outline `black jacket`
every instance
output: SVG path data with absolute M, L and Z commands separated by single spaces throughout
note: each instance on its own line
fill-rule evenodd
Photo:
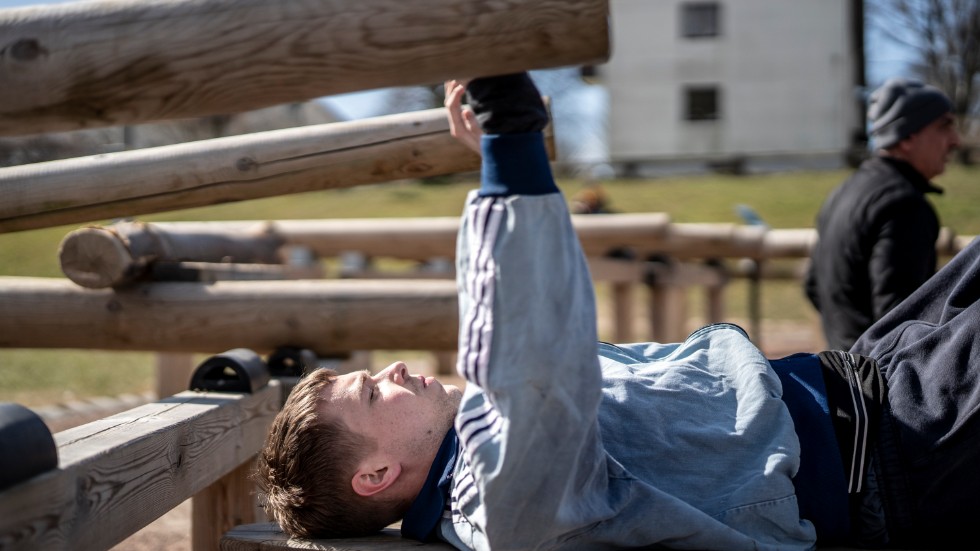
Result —
M 924 193 L 941 191 L 906 162 L 886 157 L 873 157 L 863 163 L 851 177 L 832 192 L 824 203 L 817 218 L 818 241 L 812 252 L 810 268 L 805 283 L 806 294 L 821 314 L 823 328 L 830 349 L 848 350 L 865 330 L 927 280 L 936 270 L 936 242 L 939 231 L 939 219 Z

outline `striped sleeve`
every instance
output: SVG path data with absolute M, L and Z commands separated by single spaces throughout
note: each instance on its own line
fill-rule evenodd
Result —
M 574 492 L 591 492 L 596 481 L 605 481 L 604 456 L 598 437 L 597 411 L 601 395 L 601 375 L 597 355 L 596 313 L 591 278 L 564 200 L 552 178 L 541 133 L 486 136 L 483 142 L 484 167 L 481 189 L 468 197 L 460 230 L 456 257 L 460 307 L 458 372 L 468 382 L 456 422 L 467 472 L 454 485 L 451 500 L 454 516 L 464 515 L 492 547 L 533 547 L 578 528 L 555 522 L 563 502 L 584 500 L 569 494 L 568 480 L 582 480 L 573 486 Z M 526 526 L 549 526 L 546 530 L 527 531 Z

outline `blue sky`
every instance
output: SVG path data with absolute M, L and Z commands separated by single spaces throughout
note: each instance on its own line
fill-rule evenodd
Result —
M 869 25 L 866 29 L 866 77 L 869 87 L 875 88 L 889 78 L 895 76 L 912 76 L 907 73 L 914 52 L 907 47 L 903 47 L 884 36 L 882 32 L 873 25 Z

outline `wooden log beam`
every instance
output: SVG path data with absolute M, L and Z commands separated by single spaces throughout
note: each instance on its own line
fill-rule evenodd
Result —
M 70 224 L 324 189 L 343 188 L 407 178 L 416 178 L 478 170 L 480 158 L 449 135 L 444 108 L 353 121 L 301 127 L 138 150 L 4 168 L 0 169 L 0 233 Z
M 83 289 L 65 279 L 4 277 L 0 279 L 0 348 L 73 348 L 175 352 L 218 352 L 242 346 L 266 353 L 281 346 L 294 346 L 312 349 L 325 358 L 356 350 L 456 350 L 458 317 L 456 288 L 454 281 L 386 281 L 348 280 L 236 281 L 212 283 L 162 283 L 138 285 L 123 291 Z
M 69 279 L 85 287 L 98 288 L 112 287 L 133 282 L 149 269 L 152 262 L 188 262 L 231 263 L 248 265 L 275 264 L 283 263 L 285 259 L 280 257 L 280 249 L 284 244 L 283 239 L 273 233 L 271 224 L 252 224 L 240 231 L 232 231 L 219 234 L 205 231 L 192 224 L 172 227 L 162 232 L 156 225 L 136 222 L 120 222 L 107 227 L 86 227 L 73 231 L 63 240 L 59 250 L 59 257 L 63 271 Z
M 209 222 L 143 223 L 122 223 L 104 227 L 86 227 L 69 233 L 61 244 L 59 255 L 63 273 L 77 283 L 90 288 L 100 288 L 133 282 L 153 261 L 246 262 L 270 263 L 279 261 L 278 250 L 279 246 L 302 246 L 320 257 L 333 257 L 353 250 L 371 256 L 421 260 L 439 257 L 452 258 L 455 254 L 455 243 L 460 219 L 456 217 L 401 219 L 356 219 Z M 644 247 L 661 239 L 669 227 L 669 216 L 660 213 L 599 216 L 575 216 L 573 221 L 586 253 L 597 257 L 614 248 L 628 246 Z
M 346 1 L 268 0 L 122 0 L 113 2 L 86 2 L 3 10 L 0 19 L 0 135 L 26 134 L 237 112 L 340 93 L 385 87 L 439 83 L 449 78 L 467 78 L 536 69 L 603 62 L 609 55 L 608 0 L 511 0 L 503 3 L 472 0 L 350 0 Z
M 261 449 L 268 427 L 282 404 L 282 390 L 276 381 L 252 395 L 187 392 L 56 434 L 59 457 L 59 467 L 0 493 L 0 548 L 65 550 L 84 549 L 108 549 L 246 462 Z
M 283 246 L 301 246 L 321 257 L 333 257 L 352 251 L 371 257 L 388 257 L 421 261 L 438 257 L 453 258 L 459 220 L 455 217 L 412 218 L 206 222 L 120 223 L 104 227 L 87 227 L 69 233 L 62 242 L 58 255 L 65 275 L 80 285 L 97 288 L 127 284 L 139 278 L 152 262 L 211 262 L 272 263 L 281 261 L 279 248 Z M 587 255 L 597 258 L 614 249 L 631 248 L 640 260 L 647 254 L 665 254 L 678 258 L 807 258 L 818 237 L 814 229 L 781 229 L 771 230 L 727 224 L 671 224 L 668 215 L 662 213 L 590 215 L 573 216 L 573 224 Z M 945 227 L 936 245 L 940 255 L 950 255 L 962 249 L 972 238 L 955 236 Z M 597 279 L 623 279 L 612 276 Z
M 209 262 L 272 263 L 281 261 L 279 248 L 283 246 L 301 246 L 321 257 L 332 257 L 355 251 L 370 257 L 388 257 L 421 261 L 438 257 L 453 258 L 459 220 L 455 217 L 364 219 L 146 223 L 125 222 L 103 227 L 87 227 L 69 233 L 62 242 L 58 255 L 65 275 L 80 285 L 93 288 L 123 285 L 139 279 L 152 262 Z M 647 254 L 664 254 L 678 258 L 806 258 L 818 238 L 814 229 L 781 229 L 771 230 L 727 224 L 671 224 L 668 215 L 660 213 L 573 216 L 573 223 L 586 254 L 597 258 L 612 250 L 623 248 L 632 249 L 641 261 Z M 969 242 L 968 238 L 957 239 L 945 228 L 936 244 L 940 254 L 954 254 Z M 605 280 L 618 279 L 612 276 L 599 278 Z

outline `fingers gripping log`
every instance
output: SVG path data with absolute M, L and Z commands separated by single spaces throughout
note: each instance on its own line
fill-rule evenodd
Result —
M 113 2 L 89 2 L 5 10 L 0 15 L 0 130 L 0 136 L 229 113 L 351 91 L 442 82 L 449 78 L 465 78 L 605 61 L 609 54 L 608 0 L 510 0 L 502 3 L 473 0 L 354 0 L 329 1 L 288 0 L 124 0 Z

